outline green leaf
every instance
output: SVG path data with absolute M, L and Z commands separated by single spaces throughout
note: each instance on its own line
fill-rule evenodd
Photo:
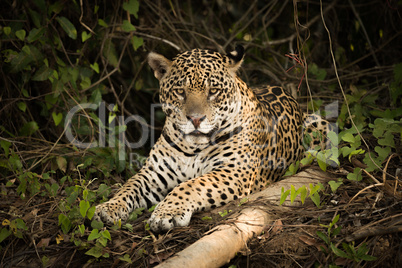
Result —
M 33 121 L 26 123 L 21 129 L 19 133 L 20 133 L 21 136 L 30 136 L 36 132 L 39 128 L 38 124 L 34 121 Z
M 116 114 L 114 113 L 109 112 L 108 121 L 108 122 L 110 125 L 112 121 L 116 118 Z
M 102 229 L 104 226 L 103 222 L 95 220 L 94 219 L 91 223 L 91 227 L 94 229 Z
M 377 146 L 373 149 L 378 153 L 378 155 L 381 160 L 381 162 L 385 160 L 391 152 L 391 148 L 389 147 L 385 147 L 383 148 L 379 146 Z
M 204 218 L 203 216 L 201 220 L 205 221 L 209 221 L 212 220 L 212 217 L 208 216 L 204 216 Z
M 320 198 L 318 193 L 321 188 L 321 185 L 319 184 L 315 185 L 314 187 L 313 184 L 309 183 L 309 188 L 310 192 L 309 196 L 316 205 L 318 206 L 319 206 L 319 202 Z M 318 205 L 317 205 L 317 201 L 318 201 Z
M 55 2 L 49 6 L 49 13 L 55 12 L 53 13 L 59 14 L 62 10 L 64 6 L 64 5 L 63 1 L 57 1 Z
M 106 199 L 109 195 L 111 191 L 111 187 L 106 185 L 107 184 L 100 184 L 99 189 L 98 187 L 97 194 L 98 194 L 104 199 Z
M 137 91 L 142 89 L 144 84 L 144 83 L 143 79 L 139 78 L 135 83 L 135 90 L 137 90 Z
M 290 190 L 284 191 L 284 187 L 281 188 L 281 192 L 280 205 L 282 205 L 283 204 L 290 193 Z
M 58 221 L 59 219 L 59 225 L 61 225 L 61 230 L 62 228 L 63 233 L 67 234 L 71 228 L 72 226 L 71 222 L 68 217 L 63 214 L 59 214 Z
M 300 163 L 304 166 L 311 164 L 314 159 L 314 156 L 309 152 L 308 151 L 307 156 L 300 160 Z
M 337 236 L 340 232 L 342 227 L 340 226 L 339 226 L 332 231 L 332 235 L 333 237 Z
M 35 1 L 31 1 L 40 9 L 38 10 L 44 13 L 46 13 L 47 9 L 47 3 L 46 5 L 45 0 L 33 0 Z
M 56 17 L 56 19 L 59 23 L 60 25 L 67 34 L 68 36 L 74 40 L 77 38 L 77 31 L 74 25 L 65 17 L 61 16 L 62 17 Z
M 83 31 L 81 36 L 82 40 L 82 42 L 84 42 L 90 38 L 92 37 L 92 35 L 90 32 L 89 34 L 85 31 Z
M 300 196 L 302 204 L 304 204 L 305 200 L 307 196 L 307 190 L 306 186 L 302 186 L 299 190 L 300 190 Z
M 108 25 L 104 20 L 100 19 L 98 19 L 98 23 L 99 25 L 104 27 L 108 27 Z
M 349 258 L 357 260 L 356 259 L 357 256 L 356 251 L 354 246 L 354 242 L 353 242 L 349 244 L 345 243 L 342 243 L 342 246 L 346 253 L 349 257 Z
M 11 31 L 11 27 L 8 26 L 3 28 L 3 32 L 8 36 L 10 35 Z
M 144 210 L 146 209 L 144 208 L 139 208 L 135 209 L 132 213 L 131 211 L 128 221 L 132 221 L 137 219 L 138 217 L 138 216 L 142 215 Z
M 22 71 L 24 69 L 34 60 L 31 55 L 26 53 L 23 51 L 11 60 L 11 66 L 10 73 L 14 73 Z
M 28 230 L 28 228 L 25 223 L 23 219 L 22 219 L 16 218 L 18 219 L 15 219 L 16 226 L 18 229 L 27 230 Z
M 26 89 L 22 89 L 21 91 L 24 97 L 28 98 L 29 96 L 29 94 L 27 90 Z
M 55 105 L 56 103 L 58 99 L 58 98 L 53 95 L 46 95 L 45 97 L 46 107 L 48 110 L 53 107 L 54 103 Z
M 108 230 L 105 230 L 101 232 L 101 234 L 102 236 L 110 241 L 112 240 L 111 237 L 111 236 Z
M 99 73 L 99 66 L 97 62 L 93 63 L 95 64 L 90 64 L 90 67 L 97 73 Z
M 78 224 L 78 228 L 81 235 L 84 235 L 85 231 L 85 225 L 84 224 L 80 224 L 79 226 Z
M 319 154 L 317 154 L 317 162 L 319 166 L 321 169 L 322 170 L 325 172 L 327 167 L 327 165 L 325 161 L 326 160 L 322 158 L 324 157 L 318 157 L 321 153 L 322 156 L 322 154 L 320 151 Z
M 87 189 L 84 189 L 82 195 L 83 193 L 83 199 L 86 200 L 88 199 L 88 193 L 89 193 Z
M 349 157 L 348 158 L 350 162 L 351 160 L 351 159 L 354 155 L 363 154 L 365 153 L 365 150 L 361 149 L 357 149 L 359 150 L 354 150 L 349 153 Z M 351 149 L 353 149 L 352 147 Z
M 57 101 L 57 97 L 61 94 L 59 93 L 63 92 L 64 84 L 61 80 L 57 79 L 54 79 L 52 83 L 52 90 L 54 94 L 53 94 Z M 46 106 L 49 106 L 48 102 L 47 104 L 46 102 Z
M 31 17 L 32 21 L 35 26 L 35 27 L 40 28 L 41 24 L 41 20 L 42 16 L 37 12 L 30 8 L 28 10 Z
M 32 80 L 35 81 L 44 81 L 48 79 L 53 74 L 54 70 L 50 68 L 49 68 L 45 65 L 44 65 L 33 75 Z
M 339 249 L 334 245 L 331 242 L 330 247 L 331 249 L 334 254 L 340 257 L 344 258 L 348 258 L 350 259 L 349 255 L 347 254 L 343 251 Z
M 388 146 L 395 148 L 394 136 L 390 131 L 386 131 L 383 137 L 384 138 L 379 139 L 378 142 L 379 145 Z
M 357 148 L 354 147 L 344 146 L 340 148 L 340 152 L 342 153 L 343 157 L 345 157 L 349 156 L 349 154 Z
M 124 20 L 122 26 L 121 26 L 123 31 L 129 32 L 137 30 L 135 28 L 128 20 Z
M 12 154 L 9 158 L 9 162 L 15 170 L 16 169 L 20 171 L 21 170 L 23 166 L 21 161 L 18 156 L 17 154 L 16 156 L 16 154 L 12 152 L 11 154 Z
M 26 102 L 18 102 L 17 105 L 19 109 L 23 112 L 25 112 L 27 107 L 25 103 Z
M 102 256 L 102 248 L 98 247 L 99 246 L 95 246 L 89 250 L 84 254 L 88 255 L 93 256 L 93 257 L 98 258 Z
M 327 74 L 326 70 L 318 67 L 317 64 L 313 63 L 309 65 L 308 68 L 309 73 L 315 76 L 317 80 L 324 80 Z
M 339 220 L 340 216 L 340 214 L 337 214 L 334 218 L 330 225 L 331 226 L 335 225 Z
M 394 71 L 394 78 L 397 83 L 402 83 L 402 63 L 399 63 L 395 65 L 394 68 L 393 73 Z
M 61 122 L 63 118 L 63 114 L 61 113 L 52 112 L 52 117 L 56 127 L 57 126 L 61 123 Z
M 297 195 L 294 185 L 291 185 L 290 194 L 290 199 L 292 205 Z
M 78 197 L 78 193 L 75 191 L 73 192 L 69 195 L 68 196 L 66 200 L 69 205 L 71 205 L 75 202 Z
M 342 140 L 347 141 L 345 142 L 353 143 L 355 142 L 355 138 L 352 133 L 348 133 L 350 132 L 346 133 L 342 136 Z
M 327 133 L 327 137 L 330 141 L 332 146 L 337 146 L 339 143 L 339 135 L 333 131 L 331 131 Z
M 135 36 L 133 36 L 131 40 L 131 43 L 135 51 L 142 46 L 144 42 L 143 38 Z
M 61 156 L 57 156 L 56 158 L 56 162 L 59 169 L 65 173 L 67 168 L 67 162 L 66 158 L 65 158 Z
M 100 237 L 102 235 L 100 234 L 98 229 L 93 229 L 88 237 L 88 239 L 86 240 L 91 241 Z
M 89 87 L 90 85 L 91 87 L 91 81 L 89 77 L 83 77 L 83 79 L 81 81 L 80 85 L 82 89 L 85 89 Z
M 88 219 L 91 220 L 93 217 L 95 213 L 96 208 L 97 207 L 93 206 L 92 207 L 88 209 L 87 214 Z
M 10 147 L 12 143 L 8 141 L 4 140 L 0 140 L 0 145 L 4 151 L 5 153 L 6 158 L 8 158 L 9 152 L 9 147 Z
M 137 19 L 138 19 L 139 3 L 139 1 L 137 0 L 129 0 L 128 2 L 124 2 L 123 5 L 123 9 L 127 11 Z
M 129 254 L 125 254 L 123 257 L 119 257 L 119 259 L 126 262 L 130 264 L 132 264 L 132 261 Z
M 382 161 L 380 157 L 377 157 L 375 153 L 373 152 L 369 152 L 371 153 L 366 153 L 364 158 L 363 161 L 368 167 L 365 169 L 367 172 L 371 172 L 378 169 L 377 165 L 378 166 L 381 167 L 382 165 Z M 370 157 L 371 155 L 371 159 Z
M 329 181 L 328 183 L 330 186 L 331 190 L 333 193 L 337 191 L 336 190 L 340 187 L 339 186 L 343 184 L 342 179 L 338 179 L 338 181 Z
M 101 246 L 106 247 L 107 243 L 107 239 L 105 237 L 101 236 L 95 241 L 101 245 Z
M 24 41 L 26 35 L 26 31 L 22 29 L 15 32 L 16 37 L 22 41 Z
M 88 210 L 90 207 L 89 201 L 81 200 L 79 205 L 80 209 L 80 213 L 83 218 L 85 218 L 86 215 Z
M 11 60 L 11 64 L 12 68 L 10 70 L 11 74 L 12 73 L 18 72 L 28 67 L 28 65 L 32 62 L 39 62 L 43 59 L 43 55 L 35 46 L 29 45 L 25 45 L 22 49 L 22 51 L 15 57 Z
M 106 58 L 108 61 L 108 63 L 114 67 L 117 67 L 118 61 L 117 51 L 116 50 L 114 45 L 111 40 L 112 39 L 109 39 L 105 41 L 104 49 L 103 50 L 103 54 Z
M 59 185 L 56 183 L 54 183 L 50 186 L 49 191 L 50 195 L 54 197 L 57 195 L 57 192 L 59 188 Z
M 2 228 L 0 232 L 0 243 L 6 239 L 6 238 L 12 234 L 12 232 L 7 228 Z
M 123 225 L 123 229 L 127 229 L 129 232 L 133 232 L 133 225 L 128 223 L 127 223 Z
M 31 43 L 35 41 L 36 41 L 42 37 L 46 30 L 44 29 L 46 28 L 39 28 L 41 29 L 33 28 L 29 33 L 28 38 L 27 36 L 27 40 L 30 44 Z
M 355 167 L 353 173 L 349 173 L 347 176 L 348 179 L 352 181 L 358 181 L 362 180 L 361 170 L 362 169 L 357 167 L 356 169 Z
M 317 207 L 320 207 L 320 196 L 317 192 L 313 194 L 310 194 L 310 198 L 314 203 Z
M 377 260 L 377 257 L 369 255 L 364 255 L 360 257 L 361 260 L 368 261 L 373 261 Z
M 319 238 L 325 242 L 325 243 L 329 245 L 330 241 L 329 242 L 329 237 L 322 232 L 321 231 L 317 231 L 316 233 L 319 237 Z
M 148 209 L 149 212 L 153 212 L 157 205 L 153 205 L 152 207 Z

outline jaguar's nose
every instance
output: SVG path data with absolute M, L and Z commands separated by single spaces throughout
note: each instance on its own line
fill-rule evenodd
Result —
M 201 123 L 206 117 L 205 115 L 203 116 L 187 116 L 187 118 L 191 121 L 195 128 L 196 129 L 198 129 Z

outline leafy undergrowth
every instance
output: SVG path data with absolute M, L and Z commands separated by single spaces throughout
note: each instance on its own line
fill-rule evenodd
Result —
M 154 266 L 195 241 L 238 209 L 256 204 L 234 204 L 207 213 L 195 215 L 189 227 L 175 229 L 164 235 L 152 234 L 145 223 L 151 212 L 143 209 L 136 210 L 127 224 L 111 227 L 92 221 L 95 204 L 102 202 L 139 169 L 164 120 L 160 108 L 149 109 L 156 101 L 157 84 L 151 71 L 144 64 L 147 52 L 156 50 L 170 58 L 181 51 L 197 47 L 211 48 L 223 52 L 241 43 L 248 49 L 241 76 L 249 84 L 282 84 L 297 95 L 306 110 L 321 110 L 321 114 L 337 126 L 338 133 L 328 135 L 335 147 L 327 151 L 309 151 L 304 159 L 289 168 L 288 175 L 312 165 L 334 175 L 328 187 L 318 185 L 297 189 L 283 189 L 283 199 L 302 195 L 313 202 L 286 213 L 279 207 L 263 204 L 281 218 L 251 241 L 247 251 L 241 252 L 227 265 L 232 267 L 313 266 L 364 266 L 397 267 L 402 265 L 399 252 L 402 213 L 400 177 L 401 171 L 402 95 L 401 22 L 396 10 L 401 5 L 391 1 L 350 1 L 345 5 L 334 1 L 322 7 L 334 44 L 333 50 L 340 81 L 346 94 L 342 97 L 317 3 L 297 3 L 298 16 L 293 13 L 294 5 L 285 1 L 262 1 L 230 3 L 209 0 L 196 6 L 191 2 L 170 1 L 158 5 L 151 1 L 111 1 L 98 5 L 85 1 L 7 1 L 3 3 L 0 31 L 1 60 L 0 101 L 0 266 L 55 267 L 127 266 L 142 267 Z M 312 88 L 313 99 L 301 97 L 309 94 Z M 142 141 L 145 129 L 148 136 Z

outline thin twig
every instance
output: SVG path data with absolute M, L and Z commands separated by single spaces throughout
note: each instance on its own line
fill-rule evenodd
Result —
M 182 48 L 178 45 L 174 43 L 173 42 L 163 38 L 139 32 L 135 32 L 136 35 L 143 36 L 152 39 L 156 40 L 161 41 L 171 46 L 176 49 L 176 50 L 180 52 L 183 51 L 183 48 Z
M 361 190 L 350 199 L 348 203 L 349 204 L 362 193 L 369 189 L 374 188 L 372 187 L 377 187 L 385 185 L 382 183 L 377 183 L 379 184 L 370 185 Z
M 357 11 L 356 10 L 354 5 L 352 1 L 350 0 L 348 0 L 350 7 L 351 5 L 352 10 L 358 21 L 366 38 L 368 45 L 375 62 L 377 66 L 380 66 L 380 64 L 373 49 L 371 42 L 364 25 Z
M 83 26 L 89 31 L 93 34 L 96 35 L 96 33 L 83 22 L 82 19 L 84 14 L 83 9 L 83 0 L 80 0 L 81 15 L 80 16 L 79 21 L 82 26 Z
M 293 34 L 285 38 L 269 41 L 263 43 L 264 45 L 268 45 L 272 46 L 273 45 L 277 45 L 293 41 L 297 36 L 298 36 L 299 32 L 294 32 Z M 316 22 L 320 19 L 321 15 L 317 15 L 312 19 L 305 25 L 302 27 L 301 31 L 303 31 L 307 30 Z M 324 9 L 323 13 L 325 14 L 334 7 L 337 2 L 337 0 L 332 2 Z M 280 14 L 282 13 L 278 13 L 278 15 Z
M 345 240 L 348 242 L 354 241 L 370 236 L 378 236 L 382 235 L 395 233 L 402 232 L 402 226 L 398 225 L 400 226 L 375 227 L 366 229 L 362 231 L 360 230 L 346 237 Z
M 334 71 L 337 78 L 340 89 L 344 99 L 349 117 L 353 126 L 363 142 L 365 144 L 368 151 L 368 155 L 373 164 L 380 170 L 384 172 L 382 168 L 372 159 L 369 146 L 364 138 L 360 132 L 353 119 L 350 109 L 348 101 L 341 82 L 339 78 L 339 76 L 337 68 L 336 61 L 333 51 L 332 40 L 330 32 L 326 24 L 324 17 L 322 6 L 322 0 L 320 0 L 320 11 L 323 24 L 324 27 L 328 35 L 329 44 L 330 48 L 330 52 L 333 63 Z M 390 173 L 389 176 L 394 177 Z

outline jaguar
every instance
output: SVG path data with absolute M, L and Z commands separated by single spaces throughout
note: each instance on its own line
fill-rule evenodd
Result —
M 282 88 L 277 86 L 263 86 L 256 88 L 249 87 L 237 74 L 244 58 L 244 48 L 238 45 L 233 52 L 225 54 L 205 49 L 195 49 L 181 53 L 171 60 L 152 51 L 148 56 L 148 62 L 159 82 L 160 101 L 166 117 L 161 136 L 152 148 L 144 165 L 134 176 L 127 181 L 109 201 L 97 205 L 94 218 L 110 224 L 126 220 L 134 209 L 142 207 L 149 208 L 157 204 L 149 220 L 150 229 L 156 232 L 166 231 L 176 226 L 188 226 L 193 213 L 221 206 L 233 200 L 243 198 L 254 192 L 259 191 L 271 183 L 281 179 L 288 166 L 301 158 L 309 144 L 305 144 L 303 135 L 317 129 L 325 136 L 328 131 L 328 122 L 315 115 L 303 114 L 296 100 Z M 320 144 L 319 140 L 313 139 L 311 145 Z

